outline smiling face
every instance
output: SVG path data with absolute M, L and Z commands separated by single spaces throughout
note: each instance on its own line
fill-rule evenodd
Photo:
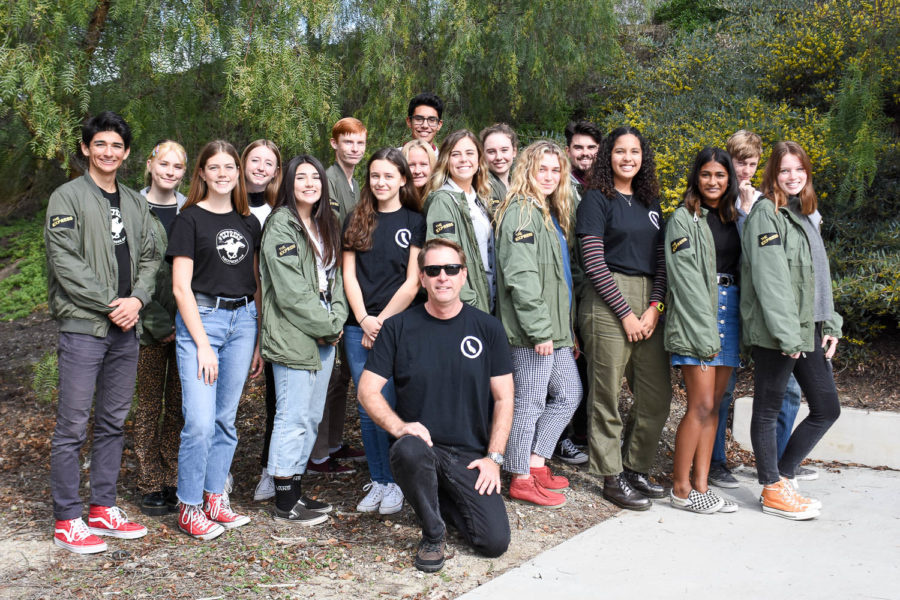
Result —
M 406 179 L 395 164 L 388 160 L 374 160 L 370 166 L 369 171 L 369 186 L 380 206 L 391 202 L 398 198 L 400 188 L 406 183 Z
M 208 195 L 215 194 L 221 196 L 229 195 L 237 184 L 239 172 L 237 165 L 234 159 L 230 154 L 223 152 L 218 152 L 209 158 L 203 168 L 200 172 L 200 176 L 206 184 L 208 189 Z
M 433 144 L 434 138 L 442 126 L 442 120 L 438 117 L 438 112 L 434 107 L 426 105 L 419 105 L 413 111 L 413 115 L 407 118 L 406 122 L 414 138 L 420 139 L 429 144 Z
M 174 150 L 171 150 L 166 153 L 147 160 L 147 168 L 151 177 L 151 187 L 162 192 L 170 192 L 179 186 L 186 172 L 186 166 L 179 153 Z
M 119 168 L 130 153 L 130 149 L 126 149 L 123 138 L 116 131 L 102 131 L 95 134 L 88 145 L 81 143 L 81 149 L 88 162 L 88 171 L 94 176 L 107 177 L 114 176 Z
M 561 175 L 561 167 L 559 157 L 555 154 L 551 152 L 544 152 L 537 167 L 536 179 L 542 193 L 547 197 L 553 194 L 559 186 Z
M 611 152 L 611 166 L 615 184 L 629 186 L 640 169 L 642 162 L 642 153 L 640 141 L 634 134 L 625 134 L 618 137 L 613 144 Z
M 413 148 L 409 151 L 407 160 L 412 176 L 413 186 L 418 189 L 423 188 L 427 183 L 428 179 L 431 174 L 431 165 L 427 152 L 421 148 Z
M 511 139 L 506 135 L 502 133 L 493 133 L 484 139 L 484 149 L 485 155 L 490 171 L 502 179 L 505 179 L 508 174 L 517 153 Z
M 587 172 L 590 168 L 596 158 L 599 148 L 598 143 L 589 135 L 575 133 L 572 137 L 571 143 L 566 148 L 567 154 L 574 168 L 582 172 Z
M 419 276 L 422 287 L 427 293 L 429 302 L 440 305 L 447 305 L 459 301 L 459 295 L 467 276 L 467 271 L 464 267 L 457 275 L 447 275 L 446 271 L 442 269 L 436 277 L 430 277 L 421 269 Z M 436 246 L 427 250 L 424 260 L 424 266 L 437 265 L 460 264 L 460 256 L 454 249 L 444 246 Z
M 263 191 L 276 174 L 278 167 L 278 162 L 277 157 L 271 149 L 265 146 L 257 146 L 248 154 L 244 165 L 247 191 L 253 193 Z
M 787 154 L 783 155 L 777 177 L 777 183 L 780 189 L 788 196 L 798 196 L 807 183 L 808 175 L 799 157 L 793 154 Z
M 464 137 L 451 149 L 448 164 L 448 169 L 450 176 L 457 185 L 464 190 L 469 190 L 471 186 L 473 179 L 478 169 L 479 159 L 477 146 L 469 137 Z
M 296 170 L 294 180 L 294 196 L 298 209 L 301 213 L 306 212 L 304 209 L 310 210 L 321 197 L 322 193 L 322 182 L 319 174 L 316 168 L 310 163 L 301 163 Z
M 701 166 L 698 176 L 698 190 L 701 197 L 706 204 L 713 208 L 717 208 L 719 201 L 727 190 L 728 184 L 728 172 L 726 167 L 715 161 L 710 161 Z
M 367 133 L 347 133 L 339 135 L 337 140 L 331 138 L 330 143 L 335 152 L 336 161 L 343 166 L 351 169 L 357 165 L 363 157 L 366 147 Z

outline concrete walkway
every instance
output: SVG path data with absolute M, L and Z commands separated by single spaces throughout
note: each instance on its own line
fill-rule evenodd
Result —
M 652 510 L 642 513 L 625 511 L 462 596 L 461 600 L 529 600 L 674 599 L 678 598 L 703 599 L 900 599 L 900 472 L 863 469 L 842 469 L 838 474 L 819 469 L 819 480 L 801 483 L 801 492 L 824 502 L 820 518 L 799 523 L 761 513 L 758 503 L 760 487 L 755 480 L 755 471 L 737 471 L 742 486 L 725 494 L 740 504 L 739 512 L 731 514 L 696 515 L 672 508 L 667 500 L 655 501 Z

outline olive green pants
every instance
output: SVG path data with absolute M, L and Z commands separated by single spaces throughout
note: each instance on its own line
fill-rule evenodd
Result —
M 629 342 L 620 320 L 590 286 L 586 286 L 586 292 L 579 305 L 579 322 L 588 362 L 589 392 L 587 403 L 589 426 L 589 471 L 598 475 L 612 475 L 620 473 L 624 467 L 647 474 L 654 461 L 660 436 L 668 416 L 672 396 L 669 360 L 663 344 L 663 325 L 658 325 L 650 339 L 637 342 Z M 613 273 L 620 292 L 638 318 L 649 305 L 652 281 L 649 277 L 631 276 Z M 623 422 L 617 406 L 623 375 L 633 394 L 633 404 L 621 443 Z

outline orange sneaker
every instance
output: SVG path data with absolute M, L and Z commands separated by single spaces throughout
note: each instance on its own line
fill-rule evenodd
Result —
M 517 501 L 528 504 L 532 504 L 548 508 L 559 508 L 566 504 L 566 497 L 562 494 L 550 491 L 544 488 L 537 480 L 536 476 L 530 476 L 527 478 L 519 478 L 513 477 L 510 484 L 509 493 L 510 498 Z
M 821 510 L 822 504 L 820 500 L 803 496 L 799 494 L 799 486 L 796 478 L 790 479 L 782 478 L 788 481 L 793 490 L 796 497 L 803 504 L 808 504 L 812 509 Z
M 764 486 L 760 499 L 763 512 L 792 520 L 808 520 L 819 516 L 819 511 L 808 504 L 801 502 L 789 482 L 782 477 L 778 482 Z
M 569 488 L 569 483 L 568 479 L 562 476 L 556 476 L 552 474 L 549 467 L 545 465 L 542 467 L 530 467 L 530 473 L 538 482 L 542 487 L 548 490 L 563 490 Z

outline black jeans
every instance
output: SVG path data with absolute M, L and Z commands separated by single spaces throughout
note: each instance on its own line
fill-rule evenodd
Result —
M 390 462 L 395 481 L 414 510 L 422 526 L 424 538 L 430 542 L 439 542 L 445 536 L 445 521 L 456 527 L 468 543 L 478 552 L 488 557 L 498 557 L 507 550 L 510 540 L 510 529 L 503 499 L 500 493 L 495 491 L 489 495 L 479 495 L 474 486 L 479 474 L 477 469 L 468 470 L 467 466 L 471 461 L 481 458 L 484 454 L 462 451 L 451 447 L 429 446 L 420 437 L 408 435 L 397 439 L 390 449 Z
M 793 479 L 796 469 L 840 415 L 840 405 L 834 382 L 831 363 L 825 359 L 821 343 L 821 324 L 817 324 L 813 352 L 801 354 L 799 360 L 783 355 L 781 351 L 759 347 L 752 347 L 754 363 L 754 395 L 751 425 L 751 440 L 757 464 L 758 478 L 759 483 L 765 485 L 777 482 L 781 476 Z M 791 435 L 780 461 L 777 457 L 776 426 L 789 376 L 793 372 L 809 404 L 809 415 L 797 427 Z

